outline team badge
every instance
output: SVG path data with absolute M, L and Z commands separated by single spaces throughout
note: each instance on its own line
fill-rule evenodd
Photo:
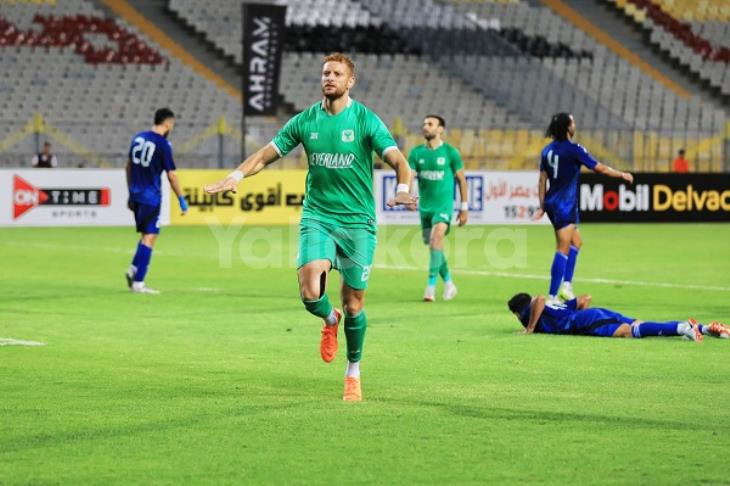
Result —
M 353 142 L 354 140 L 354 130 L 349 129 L 347 130 L 343 130 L 341 136 L 341 140 L 344 142 Z

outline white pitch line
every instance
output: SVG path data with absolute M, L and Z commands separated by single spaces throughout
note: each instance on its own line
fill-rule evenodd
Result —
M 200 287 L 196 289 L 196 290 L 200 292 L 215 293 L 221 292 L 224 290 L 220 288 L 206 287 Z
M 6 338 L 0 337 L 0 346 L 45 346 L 46 344 L 41 342 L 26 340 L 22 340 L 11 338 Z
M 679 284 L 673 283 L 610 279 L 600 278 L 579 278 L 578 282 L 612 285 L 618 285 L 648 287 L 667 288 L 690 290 L 700 290 L 726 292 L 730 292 L 730 287 L 692 284 Z M 495 271 L 460 269 L 452 269 L 453 272 L 458 274 L 510 278 L 549 281 L 551 277 L 542 275 L 513 273 L 507 272 Z M 376 268 L 388 270 L 423 271 L 423 269 L 409 266 L 392 266 L 380 264 L 375 264 Z
M 613 285 L 619 285 L 690 290 L 700 290 L 726 292 L 730 292 L 730 287 L 722 286 L 691 284 L 679 284 L 673 283 L 595 278 L 578 278 L 579 282 Z M 59 248 L 106 253 L 133 254 L 131 249 L 85 246 L 75 245 L 62 245 L 51 243 L 3 242 L 0 246 L 4 245 L 54 249 Z M 549 280 L 550 277 L 543 275 L 512 273 L 508 272 L 462 269 L 452 269 L 459 274 L 534 280 Z M 170 251 L 162 251 L 156 250 L 155 254 L 160 256 L 179 257 L 192 257 L 210 259 L 219 259 L 214 253 L 208 254 L 195 254 Z M 410 266 L 396 266 L 381 264 L 374 264 L 375 268 L 390 270 L 415 271 L 422 271 L 423 269 Z M 197 289 L 202 292 L 207 290 Z

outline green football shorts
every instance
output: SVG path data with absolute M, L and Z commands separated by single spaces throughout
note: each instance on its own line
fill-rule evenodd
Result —
M 435 212 L 421 212 L 420 214 L 422 233 L 423 240 L 425 244 L 429 244 L 432 227 L 439 223 L 445 223 L 447 226 L 446 234 L 448 235 L 450 230 L 451 218 L 452 213 L 450 209 L 446 208 Z
M 297 259 L 297 269 L 310 262 L 323 259 L 331 262 L 333 268 L 339 271 L 346 285 L 356 290 L 366 290 L 372 266 L 377 241 L 375 228 L 345 227 L 326 221 L 310 219 L 302 219 L 300 226 L 300 232 L 299 251 Z

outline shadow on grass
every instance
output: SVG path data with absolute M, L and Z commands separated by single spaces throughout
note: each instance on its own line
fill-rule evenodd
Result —
M 482 407 L 451 403 L 421 401 L 409 402 L 395 402 L 403 405 L 407 404 L 439 409 L 456 416 L 467 418 L 487 420 L 498 420 L 528 422 L 536 422 L 542 425 L 548 424 L 555 425 L 577 424 L 584 426 L 592 424 L 604 426 L 615 426 L 630 427 L 638 429 L 650 429 L 688 431 L 716 431 L 717 427 L 712 424 L 705 424 L 696 421 L 686 422 L 659 420 L 652 418 L 603 415 L 603 414 L 533 410 L 522 410 L 500 407 Z

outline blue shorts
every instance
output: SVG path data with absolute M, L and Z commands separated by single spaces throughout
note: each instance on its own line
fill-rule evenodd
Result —
M 154 206 L 133 202 L 133 210 L 135 218 L 137 232 L 144 234 L 160 234 L 160 215 L 161 205 Z
M 598 308 L 576 311 L 567 332 L 573 334 L 603 337 L 612 337 L 616 331 L 621 325 L 634 323 L 635 319 L 623 315 L 608 309 Z
M 545 211 L 553 226 L 556 231 L 561 229 L 571 224 L 577 225 L 579 222 L 579 212 L 577 204 L 576 204 L 571 207 L 567 208 L 554 205 L 546 205 Z

